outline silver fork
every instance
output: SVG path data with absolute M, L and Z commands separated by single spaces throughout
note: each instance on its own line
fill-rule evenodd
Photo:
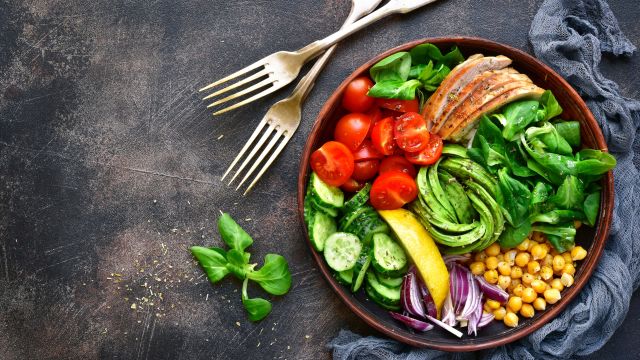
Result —
M 346 37 L 378 20 L 395 13 L 407 13 L 437 0 L 390 0 L 386 5 L 359 20 L 354 22 L 335 33 L 321 40 L 316 41 L 295 52 L 281 51 L 270 55 L 242 69 L 204 87 L 199 90 L 201 92 L 209 90 L 232 79 L 245 75 L 246 77 L 231 85 L 205 96 L 203 100 L 211 99 L 245 85 L 252 85 L 221 99 L 216 100 L 207 106 L 208 108 L 216 106 L 260 90 L 260 92 L 223 109 L 214 112 L 213 115 L 218 115 L 245 105 L 280 89 L 294 80 L 298 75 L 301 68 L 306 62 L 315 57 L 332 45 Z
M 221 181 L 228 175 L 251 146 L 254 146 L 228 184 L 232 183 L 270 137 L 271 139 L 236 188 L 237 191 L 252 174 L 277 143 L 276 148 L 245 191 L 243 195 L 247 194 L 253 187 L 281 152 L 295 132 L 301 120 L 301 106 L 314 84 L 317 77 L 334 51 L 336 46 L 332 46 L 320 57 L 309 71 L 299 82 L 290 96 L 272 105 L 251 136 L 224 174 Z M 351 10 L 343 25 L 345 27 L 370 12 L 377 7 L 381 0 L 352 0 Z M 264 133 L 257 143 L 253 144 L 265 127 Z

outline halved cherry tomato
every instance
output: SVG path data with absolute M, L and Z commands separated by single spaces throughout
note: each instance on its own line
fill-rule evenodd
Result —
M 353 179 L 350 179 L 339 187 L 346 192 L 352 192 L 352 193 L 356 192 L 360 190 L 364 187 L 365 183 L 366 182 L 359 182 Z
M 379 173 L 382 174 L 386 172 L 393 171 L 399 171 L 405 173 L 414 179 L 416 176 L 416 171 L 414 165 L 402 156 L 398 155 L 392 155 L 394 156 L 385 157 L 381 162 L 379 168 Z
M 407 152 L 418 152 L 425 148 L 428 144 L 430 135 L 424 118 L 420 114 L 413 112 L 407 112 L 396 119 L 394 126 L 394 139 L 400 148 Z
M 384 155 L 391 155 L 397 147 L 396 143 L 393 138 L 394 126 L 394 119 L 390 117 L 383 119 L 374 124 L 371 136 L 372 141 L 373 145 L 378 152 Z
M 361 113 L 365 112 L 371 108 L 375 101 L 375 99 L 366 95 L 370 88 L 374 86 L 373 81 L 366 76 L 362 76 L 355 79 L 348 84 L 345 90 L 342 100 L 342 106 L 350 112 L 357 112 Z
M 380 99 L 376 99 L 376 104 L 380 107 L 400 112 L 419 112 L 419 103 L 417 98 L 413 100 L 386 99 L 378 98 Z
M 440 136 L 435 134 L 431 134 L 430 139 L 425 149 L 419 152 L 415 153 L 405 153 L 405 156 L 408 161 L 414 164 L 423 165 L 430 165 L 435 163 L 440 157 L 442 153 L 443 146 L 443 142 Z
M 382 113 L 382 111 L 376 106 L 372 108 L 366 113 L 371 119 L 371 126 L 369 127 L 369 131 L 366 137 L 370 137 L 372 131 L 375 124 L 376 123 L 383 118 Z
M 383 158 L 383 155 L 379 153 L 373 145 L 371 141 L 366 138 L 362 143 L 360 147 L 353 153 L 354 161 L 358 162 L 359 161 L 375 159 L 379 159 Z
M 349 180 L 354 170 L 354 162 L 353 155 L 344 144 L 334 141 L 329 141 L 313 152 L 310 158 L 310 165 L 314 172 L 326 183 L 332 186 L 340 186 Z
M 371 123 L 371 119 L 368 115 L 360 113 L 352 113 L 344 116 L 337 122 L 334 132 L 334 139 L 337 141 L 342 143 L 348 147 L 351 151 L 355 151 L 362 143 L 368 134 Z
M 397 209 L 416 198 L 418 194 L 418 190 L 416 182 L 408 175 L 399 171 L 390 171 L 379 175 L 373 182 L 370 192 L 370 200 L 373 207 L 379 210 L 390 210 Z
M 359 181 L 365 181 L 375 177 L 378 172 L 380 161 L 375 159 L 373 160 L 368 160 L 355 162 L 354 170 L 352 175 L 352 179 Z

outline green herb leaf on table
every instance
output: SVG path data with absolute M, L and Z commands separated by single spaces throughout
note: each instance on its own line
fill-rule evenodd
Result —
M 219 248 L 209 248 L 198 246 L 192 246 L 190 249 L 192 253 L 196 258 L 204 270 L 211 283 L 215 283 L 223 279 L 229 272 L 227 268 L 228 263 L 226 259 L 224 250 Z
M 288 264 L 285 258 L 276 254 L 266 254 L 264 264 L 258 271 L 251 271 L 246 274 L 248 278 L 256 282 L 267 292 L 274 295 L 281 295 L 286 293 L 289 291 L 291 284 L 291 275 L 289 271 Z
M 272 304 L 268 300 L 261 298 L 249 298 L 247 292 L 248 278 L 245 278 L 243 282 L 242 289 L 242 302 L 248 314 L 251 321 L 259 321 L 263 319 L 271 312 L 272 308 Z
M 225 243 L 232 249 L 226 250 L 214 247 L 209 248 L 198 246 L 191 247 L 191 251 L 206 273 L 211 283 L 215 283 L 223 279 L 230 272 L 243 281 L 242 296 L 242 301 L 251 321 L 258 321 L 264 318 L 271 312 L 272 306 L 269 301 L 261 298 L 249 298 L 247 294 L 247 286 L 249 280 L 255 281 L 266 291 L 274 295 L 282 295 L 288 292 L 291 286 L 291 276 L 286 259 L 278 254 L 267 254 L 264 265 L 260 270 L 254 270 L 256 264 L 249 264 L 251 254 L 244 250 L 254 242 L 252 238 L 233 220 L 229 214 L 223 213 L 218 221 L 218 229 Z

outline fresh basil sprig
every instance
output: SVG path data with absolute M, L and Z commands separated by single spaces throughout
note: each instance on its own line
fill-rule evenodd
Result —
M 242 301 L 251 321 L 258 321 L 263 319 L 271 312 L 272 306 L 268 300 L 260 298 L 249 298 L 247 291 L 248 281 L 252 280 L 259 284 L 267 293 L 274 295 L 285 295 L 291 287 L 291 276 L 286 259 L 280 255 L 274 254 L 266 254 L 264 264 L 260 269 L 256 269 L 257 264 L 249 264 L 251 254 L 245 251 L 253 242 L 252 238 L 233 220 L 229 214 L 223 213 L 218 220 L 218 228 L 223 240 L 230 249 L 226 252 L 223 248 L 194 246 L 190 250 L 205 272 L 210 282 L 214 284 L 220 281 L 229 273 L 235 275 L 238 279 L 243 280 L 242 293 Z

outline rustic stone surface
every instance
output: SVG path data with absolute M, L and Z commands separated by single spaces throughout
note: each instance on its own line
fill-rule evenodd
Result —
M 342 327 L 367 335 L 373 331 L 348 311 L 328 287 L 312 261 L 295 212 L 295 186 L 300 152 L 315 116 L 333 89 L 358 65 L 386 49 L 417 38 L 455 34 L 485 37 L 529 51 L 527 29 L 540 2 L 445 0 L 408 15 L 389 18 L 356 35 L 339 47 L 306 103 L 299 132 L 252 194 L 245 198 L 220 183 L 220 176 L 271 103 L 287 94 L 291 88 L 232 113 L 212 118 L 195 92 L 202 85 L 279 49 L 296 49 L 337 29 L 349 10 L 348 0 L 298 1 L 158 1 L 0 0 L 0 359 L 97 358 L 150 359 L 179 358 L 274 358 L 305 359 L 329 357 L 325 345 Z M 229 279 L 212 288 L 185 249 L 192 244 L 220 244 L 214 225 L 218 210 L 229 211 L 256 239 L 252 249 L 254 259 L 262 259 L 267 252 L 278 252 L 289 258 L 294 284 L 289 295 L 275 299 L 273 313 L 264 321 L 254 325 L 247 320 L 240 301 L 239 282 Z M 639 336 L 640 297 L 636 295 L 627 321 L 597 358 L 625 358 Z M 627 97 L 640 97 L 640 56 L 612 64 L 605 59 L 605 74 L 618 82 Z M 634 1 L 618 1 L 611 4 L 625 31 L 640 46 L 640 11 Z

